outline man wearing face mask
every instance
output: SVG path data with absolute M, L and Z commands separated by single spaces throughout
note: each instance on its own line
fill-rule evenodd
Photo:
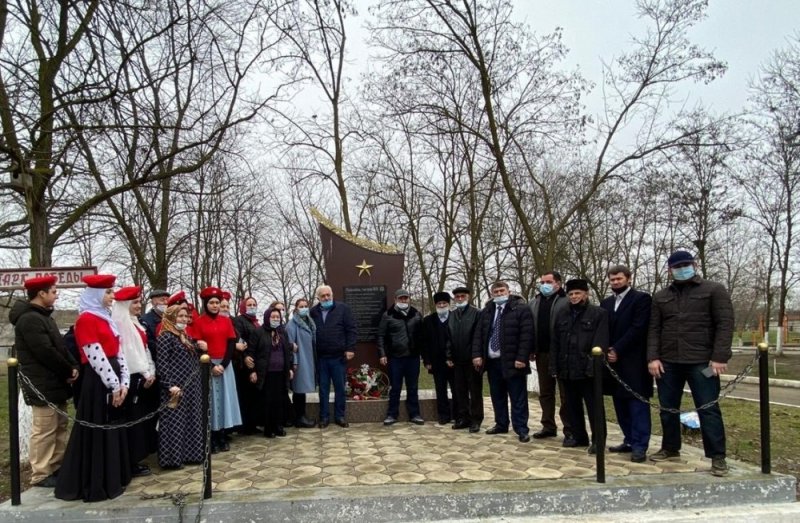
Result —
M 550 352 L 550 374 L 564 381 L 566 407 L 573 436 L 565 439 L 562 445 L 566 447 L 579 447 L 588 446 L 588 453 L 593 454 L 596 450 L 595 443 L 590 439 L 586 429 L 583 406 L 586 406 L 593 437 L 595 433 L 594 402 L 604 400 L 593 396 L 593 362 L 591 356 L 592 347 L 600 346 L 605 351 L 608 347 L 608 314 L 604 309 L 588 303 L 589 293 L 589 285 L 585 279 L 573 279 L 566 282 L 566 290 L 570 307 L 561 310 L 556 317 Z
M 421 316 L 418 310 L 410 305 L 410 293 L 404 289 L 398 289 L 395 293 L 395 304 L 383 314 L 378 327 L 378 337 L 377 341 L 380 365 L 388 366 L 390 385 L 389 403 L 384 425 L 394 425 L 399 417 L 399 406 L 401 389 L 404 381 L 407 393 L 406 406 L 409 421 L 418 425 L 425 424 L 420 412 L 418 396 L 418 385 L 420 366 L 420 352 Z
M 488 376 L 491 399 L 495 414 L 495 425 L 485 432 L 490 435 L 507 433 L 510 422 L 521 443 L 530 442 L 528 423 L 529 414 L 526 381 L 527 375 L 531 373 L 529 360 L 533 342 L 533 320 L 530 309 L 526 304 L 525 300 L 518 296 L 511 296 L 508 284 L 503 281 L 497 281 L 491 285 L 490 289 L 493 299 L 482 311 L 475 333 L 473 345 L 473 364 L 476 369 L 485 369 Z M 509 401 L 511 405 L 511 417 L 509 421 Z
M 539 390 L 539 403 L 542 411 L 541 420 L 542 428 L 532 434 L 535 439 L 549 438 L 557 436 L 557 428 L 555 420 L 556 389 L 558 389 L 560 402 L 559 415 L 562 422 L 565 439 L 571 439 L 571 430 L 565 404 L 564 384 L 551 376 L 550 371 L 550 347 L 555 318 L 561 310 L 568 308 L 568 301 L 562 287 L 562 275 L 556 271 L 549 271 L 540 277 L 538 285 L 538 293 L 530 305 L 534 323 L 534 332 L 536 333 L 534 358 L 536 362 Z
M 469 303 L 471 291 L 466 287 L 457 287 L 452 291 L 455 304 L 455 309 L 451 311 L 448 318 L 449 338 L 447 349 L 447 364 L 454 368 L 454 380 L 453 399 L 456 421 L 452 428 L 456 430 L 468 428 L 470 433 L 479 433 L 484 416 L 482 389 L 483 384 L 482 373 L 475 368 L 472 362 L 472 347 L 474 335 L 481 311 Z
M 647 357 L 649 373 L 657 380 L 659 402 L 662 408 L 680 408 L 684 385 L 688 383 L 696 407 L 718 399 L 720 391 L 720 374 L 725 372 L 730 358 L 734 324 L 734 315 L 730 297 L 723 285 L 703 279 L 696 274 L 697 264 L 689 252 L 680 250 L 673 253 L 667 262 L 673 283 L 654 294 L 649 328 Z M 712 460 L 711 473 L 716 476 L 727 476 L 725 431 L 721 412 L 718 403 L 698 411 L 705 455 Z M 681 438 L 679 415 L 662 410 L 660 414 L 663 434 L 662 448 L 649 458 L 654 461 L 674 461 L 680 458 Z
M 607 274 L 613 295 L 602 301 L 601 305 L 609 315 L 610 346 L 608 350 L 608 361 L 622 380 L 641 396 L 648 398 L 653 396 L 653 380 L 648 371 L 647 364 L 647 333 L 651 310 L 651 295 L 632 288 L 630 284 L 632 274 L 629 268 L 623 265 L 615 265 L 608 269 Z M 610 452 L 619 453 L 631 453 L 631 462 L 645 462 L 651 431 L 651 418 L 649 405 L 637 399 L 623 387 L 618 385 L 609 377 L 614 385 L 612 395 L 617 419 L 624 436 L 622 444 L 609 447 Z
M 151 305 L 150 310 L 140 318 L 140 322 L 144 325 L 148 342 L 148 349 L 155 363 L 157 363 L 157 336 L 159 329 L 158 327 L 162 320 L 163 315 L 167 307 L 167 302 L 170 296 L 168 292 L 162 289 L 152 289 L 148 297 Z
M 447 347 L 449 343 L 449 318 L 451 314 L 450 307 L 451 296 L 446 292 L 436 292 L 433 297 L 435 308 L 434 312 L 424 317 L 422 321 L 422 345 L 421 350 L 423 363 L 427 371 L 433 375 L 436 395 L 438 420 L 440 425 L 445 425 L 453 419 L 453 411 L 451 403 L 448 397 L 448 385 L 452 392 L 454 388 L 454 373 L 452 363 L 448 364 L 447 359 Z

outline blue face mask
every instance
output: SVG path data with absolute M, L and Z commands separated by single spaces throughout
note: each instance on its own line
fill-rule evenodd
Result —
M 270 327 L 274 329 L 278 328 L 281 324 L 281 321 L 279 320 L 272 320 L 271 318 L 270 323 Z
M 250 316 L 255 317 L 257 314 L 257 308 L 255 307 L 247 307 L 246 310 L 246 314 Z
M 455 306 L 460 309 L 467 307 L 468 303 L 469 302 L 464 302 L 458 303 L 459 302 L 455 303 Z
M 672 275 L 674 280 L 679 281 L 685 281 L 690 279 L 695 276 L 695 269 L 693 265 L 689 265 L 689 266 L 671 269 Z
M 320 302 L 321 307 L 324 309 L 328 309 L 332 308 L 333 304 L 333 300 L 332 299 L 330 300 L 325 300 Z
M 297 312 L 301 317 L 305 317 L 308 315 L 308 311 L 309 311 L 308 307 L 300 307 L 302 308 L 298 308 Z
M 502 305 L 506 303 L 508 301 L 509 297 L 508 295 L 504 296 L 498 296 L 493 298 L 494 303 L 497 305 Z
M 555 291 L 554 285 L 550 283 L 544 283 L 539 285 L 539 289 L 541 294 L 546 297 L 548 297 L 552 295 Z

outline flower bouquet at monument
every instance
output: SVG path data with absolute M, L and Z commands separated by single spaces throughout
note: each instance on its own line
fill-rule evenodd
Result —
M 347 375 L 347 393 L 350 398 L 356 400 L 364 400 L 385 398 L 388 394 L 389 384 L 388 376 L 380 370 L 372 367 L 367 364 L 364 364 L 356 368 L 348 368 Z

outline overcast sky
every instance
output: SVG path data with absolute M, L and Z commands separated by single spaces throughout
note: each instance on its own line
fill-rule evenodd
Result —
M 716 57 L 727 62 L 729 69 L 725 76 L 706 86 L 693 86 L 687 95 L 702 97 L 703 103 L 719 112 L 736 112 L 746 104 L 748 82 L 756 76 L 760 65 L 768 59 L 773 51 L 786 45 L 788 39 L 800 30 L 800 0 L 712 0 L 707 11 L 707 18 L 694 27 L 691 36 L 695 42 L 714 52 Z M 520 20 L 526 20 L 536 32 L 549 32 L 558 26 L 563 28 L 564 42 L 571 51 L 567 62 L 578 65 L 586 77 L 595 82 L 599 82 L 601 59 L 607 60 L 623 51 L 631 42 L 630 34 L 643 34 L 644 21 L 637 18 L 634 0 L 515 0 Z

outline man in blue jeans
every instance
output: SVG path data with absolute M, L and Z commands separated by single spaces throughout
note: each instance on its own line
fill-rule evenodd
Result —
M 336 424 L 344 428 L 349 426 L 345 418 L 346 398 L 345 380 L 346 372 L 346 362 L 354 357 L 354 350 L 357 339 L 357 327 L 350 308 L 344 303 L 333 300 L 333 293 L 330 286 L 324 285 L 317 288 L 316 295 L 319 302 L 311 308 L 310 314 L 316 325 L 316 347 L 319 378 L 319 406 L 320 410 L 319 427 L 324 428 L 329 425 L 329 401 L 330 383 L 333 382 L 335 394 L 334 407 L 334 419 Z
M 415 424 L 422 425 L 424 421 L 420 414 L 420 407 L 418 397 L 418 389 L 420 366 L 420 341 L 422 316 L 417 309 L 410 305 L 410 293 L 404 289 L 400 289 L 395 292 L 395 304 L 383 314 L 378 327 L 378 347 L 381 366 L 388 366 L 390 385 L 389 403 L 384 425 L 393 425 L 398 420 L 400 396 L 403 382 L 405 382 L 407 396 L 406 405 L 409 421 Z
M 668 287 L 656 293 L 653 297 L 648 337 L 648 370 L 657 381 L 659 401 L 662 408 L 680 408 L 684 384 L 688 383 L 696 407 L 718 399 L 720 391 L 719 375 L 726 371 L 731 352 L 734 323 L 734 316 L 730 296 L 722 285 L 704 279 L 697 275 L 697 266 L 693 256 L 688 251 L 676 251 L 668 258 L 668 266 L 673 281 Z M 718 403 L 698 411 L 705 455 L 712 460 L 711 473 L 716 476 L 727 476 L 725 431 L 721 412 Z M 680 457 L 681 439 L 679 415 L 662 410 L 660 415 L 663 435 L 661 450 L 649 457 L 654 461 L 676 460 Z

